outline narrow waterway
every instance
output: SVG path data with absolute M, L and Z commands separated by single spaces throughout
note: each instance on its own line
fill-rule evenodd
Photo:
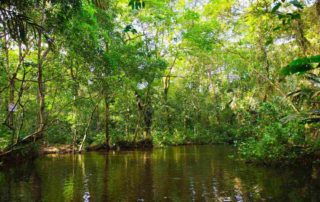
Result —
M 88 153 L 81 155 L 57 155 L 42 157 L 31 163 L 0 170 L 0 201 L 47 201 L 51 202 L 68 201 L 202 201 L 314 201 L 320 201 L 320 172 L 315 168 L 270 168 L 245 164 L 230 158 L 236 151 L 230 146 L 183 146 L 160 149 L 155 149 L 151 151 L 135 151 L 100 153 Z

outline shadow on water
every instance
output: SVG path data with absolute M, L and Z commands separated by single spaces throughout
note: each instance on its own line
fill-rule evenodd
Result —
M 81 155 L 57 155 L 42 157 L 34 162 L 0 170 L 0 201 L 50 201 L 54 202 L 63 201 L 320 201 L 320 172 L 315 168 L 267 168 L 248 165 L 233 160 L 227 157 L 235 153 L 232 147 L 226 146 L 184 146 L 161 149 L 156 149 L 152 151 L 136 151 L 101 153 L 89 153 Z

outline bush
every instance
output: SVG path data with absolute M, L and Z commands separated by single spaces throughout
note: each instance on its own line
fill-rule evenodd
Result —
M 270 163 L 282 160 L 287 160 L 294 159 L 304 154 L 303 149 L 306 144 L 304 136 L 304 128 L 302 124 L 296 122 L 292 122 L 284 124 L 279 121 L 278 122 L 274 122 L 267 125 L 260 125 L 256 126 L 256 132 L 255 136 L 248 138 L 240 143 L 239 147 L 239 151 L 241 155 L 245 160 L 263 162 Z

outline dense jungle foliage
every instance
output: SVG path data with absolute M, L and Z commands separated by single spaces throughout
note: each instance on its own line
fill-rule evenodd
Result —
M 55 145 L 71 145 L 76 152 L 102 145 L 107 148 L 117 145 L 144 147 L 151 143 L 157 146 L 184 144 L 199 144 L 230 143 L 238 146 L 240 155 L 246 160 L 262 162 L 288 161 L 316 155 L 320 148 L 320 0 L 162 0 L 1 0 L 0 7 L 0 145 L 1 157 L 16 151 L 30 152 L 24 148 Z

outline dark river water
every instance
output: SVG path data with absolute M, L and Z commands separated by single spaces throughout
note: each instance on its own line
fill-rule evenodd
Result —
M 0 170 L 0 201 L 48 201 L 52 202 L 67 201 L 201 201 L 310 201 L 320 202 L 320 171 L 314 168 L 268 168 L 249 165 L 234 160 L 229 156 L 235 154 L 234 148 L 226 146 L 182 146 L 162 149 L 155 149 L 151 151 L 137 151 L 101 153 L 88 153 L 81 155 L 58 155 L 42 157 L 31 163 Z

